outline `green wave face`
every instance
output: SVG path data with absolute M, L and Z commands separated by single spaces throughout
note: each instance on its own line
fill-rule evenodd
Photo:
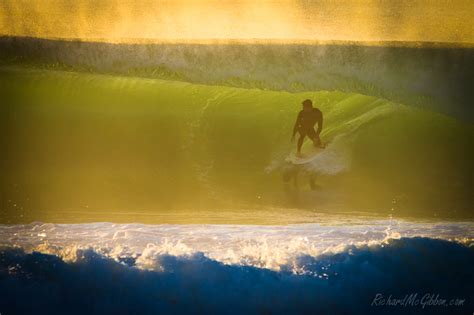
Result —
M 195 84 L 172 81 L 22 68 L 4 67 L 0 75 L 1 91 L 7 101 L 1 106 L 1 146 L 5 148 L 2 160 L 2 197 L 5 211 L 2 221 L 18 221 L 34 219 L 61 221 L 66 211 L 68 220 L 84 220 L 95 211 L 155 212 L 204 209 L 208 210 L 272 208 L 285 209 L 335 209 L 339 211 L 372 211 L 404 215 L 447 216 L 469 215 L 472 199 L 473 128 L 452 118 L 370 96 L 332 91 L 292 93 Z M 312 163 L 298 169 L 284 162 L 295 144 L 290 143 L 292 127 L 301 102 L 309 97 L 324 114 L 323 142 L 329 143 L 326 150 Z
M 0 64 L 27 64 L 48 69 L 76 71 L 143 77 L 210 85 L 220 85 L 250 89 L 255 88 L 296 92 L 325 90 L 351 92 L 380 97 L 410 105 L 445 113 L 472 124 L 474 115 L 471 105 L 474 101 L 474 96 L 470 89 L 474 64 L 474 48 L 466 46 L 414 43 L 399 43 L 395 45 L 372 46 L 351 44 L 308 43 L 304 44 L 252 43 L 210 43 L 206 44 L 172 43 L 113 44 L 92 42 L 52 40 L 30 38 L 0 37 Z

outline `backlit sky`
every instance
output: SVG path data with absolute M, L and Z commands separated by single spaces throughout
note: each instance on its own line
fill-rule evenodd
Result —
M 143 39 L 166 40 L 181 39 L 188 40 L 211 39 L 279 39 L 287 41 L 298 40 L 396 41 L 416 41 L 474 43 L 474 29 L 472 21 L 474 10 L 474 0 L 347 0 L 281 0 L 269 1 L 247 0 L 173 0 L 162 1 L 143 0 L 0 0 L 0 35 L 6 35 L 66 38 L 104 39 L 108 41 L 116 41 L 124 39 Z

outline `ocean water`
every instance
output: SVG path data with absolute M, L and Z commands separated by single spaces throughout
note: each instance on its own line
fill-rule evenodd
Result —
M 472 222 L 419 222 L 396 220 L 379 220 L 347 216 L 318 223 L 275 226 L 241 225 L 162 225 L 96 223 L 74 224 L 56 224 L 35 222 L 30 224 L 0 226 L 1 243 L 0 260 L 0 307 L 4 313 L 13 314 L 36 312 L 47 314 L 81 313 L 100 314 L 212 313 L 247 314 L 312 314 L 326 311 L 338 314 L 425 313 L 456 314 L 472 310 L 473 300 L 474 227 Z M 378 294 L 386 298 L 403 299 L 406 295 L 415 294 L 419 302 L 402 306 L 379 305 L 374 300 Z M 440 299 L 465 301 L 458 305 L 439 306 Z
M 123 45 L 10 38 L 1 38 L 0 67 L 0 174 L 0 314 L 226 314 L 470 314 L 474 308 L 473 193 L 474 132 L 468 70 L 472 64 L 472 48 L 436 47 L 373 47 L 350 45 L 136 45 Z M 292 127 L 302 100 L 309 98 L 325 113 L 322 140 L 328 145 L 324 152 L 309 164 L 299 168 L 284 161 L 296 144 L 290 142 Z
M 194 84 L 215 85 L 294 92 L 332 90 L 370 95 L 388 99 L 396 102 L 438 111 L 452 115 L 461 120 L 473 122 L 474 114 L 471 106 L 474 96 L 470 89 L 471 69 L 474 65 L 473 44 L 458 44 L 415 42 L 361 43 L 335 42 L 247 41 L 162 42 L 144 41 L 125 41 L 115 44 L 81 40 L 53 40 L 34 38 L 0 36 L 0 63 L 40 65 L 50 69 L 65 69 L 69 71 L 81 71 L 189 82 Z
M 48 69 L 34 66 L 5 66 L 1 68 L 2 91 L 6 101 L 2 106 L 0 143 L 4 150 L 1 166 L 4 179 L 2 183 L 3 222 L 22 223 L 36 221 L 66 222 L 61 217 L 71 218 L 73 212 L 87 213 L 82 218 L 104 212 L 155 213 L 187 209 L 219 212 L 223 209 L 296 208 L 309 210 L 364 211 L 405 216 L 464 218 L 472 216 L 472 170 L 474 130 L 472 124 L 432 111 L 374 96 L 336 91 L 289 92 L 207 85 L 167 80 Z M 297 168 L 285 163 L 285 158 L 296 144 L 290 142 L 292 128 L 302 100 L 311 98 L 324 114 L 324 127 L 321 137 L 328 147 L 312 164 Z M 316 177 L 315 185 L 308 185 L 311 177 Z M 284 182 L 284 174 L 289 174 L 290 181 Z

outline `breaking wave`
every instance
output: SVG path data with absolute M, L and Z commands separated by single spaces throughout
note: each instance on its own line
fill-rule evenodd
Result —
M 2 90 L 7 101 L 2 108 L 0 144 L 7 149 L 2 162 L 4 199 L 9 201 L 7 213 L 10 217 L 20 209 L 92 209 L 96 210 L 111 209 L 204 209 L 276 207 L 283 208 L 299 207 L 309 209 L 319 208 L 362 209 L 386 212 L 392 210 L 394 201 L 407 212 L 433 216 L 433 212 L 446 216 L 469 215 L 472 202 L 470 177 L 474 152 L 471 145 L 474 135 L 472 126 L 449 117 L 372 96 L 336 91 L 303 92 L 297 93 L 193 84 L 182 82 L 78 72 L 54 71 L 31 67 L 16 68 L 1 67 Z M 302 192 L 295 202 L 294 193 L 283 193 L 282 171 L 289 166 L 283 162 L 295 144 L 290 144 L 291 130 L 302 100 L 309 97 L 324 113 L 324 127 L 321 138 L 329 147 L 301 172 Z M 320 192 L 308 193 L 307 177 L 316 176 Z M 32 215 L 29 222 L 38 219 Z
M 157 314 L 309 314 L 322 313 L 343 314 L 425 313 L 446 314 L 461 313 L 472 309 L 474 301 L 469 293 L 474 291 L 474 253 L 472 245 L 472 223 L 452 223 L 422 224 L 392 221 L 388 227 L 386 222 L 374 221 L 370 223 L 339 226 L 310 224 L 283 226 L 211 226 L 175 225 L 149 226 L 137 224 L 118 225 L 103 223 L 71 225 L 36 224 L 21 226 L 1 226 L 2 246 L 0 258 L 0 309 L 7 314 Z M 374 302 L 376 296 L 395 299 L 414 294 L 420 302 L 416 305 L 398 306 L 381 306 Z M 430 304 L 434 298 L 461 301 L 459 306 L 442 306 Z

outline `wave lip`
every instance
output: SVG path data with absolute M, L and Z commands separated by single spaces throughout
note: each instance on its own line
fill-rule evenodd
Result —
M 316 257 L 322 254 L 335 254 L 346 251 L 355 246 L 383 246 L 387 240 L 398 238 L 428 237 L 455 241 L 468 245 L 474 240 L 473 224 L 469 222 L 451 222 L 426 223 L 392 220 L 370 220 L 364 217 L 332 216 L 326 214 L 319 224 L 315 223 L 280 226 L 224 225 L 158 225 L 102 223 L 70 224 L 33 223 L 26 225 L 0 225 L 0 246 L 21 248 L 28 252 L 38 252 L 55 255 L 68 262 L 75 262 L 83 251 L 90 250 L 118 262 L 125 261 L 133 261 L 133 265 L 139 268 L 154 271 L 157 266 L 154 259 L 163 255 L 186 256 L 201 254 L 220 263 L 231 265 L 250 266 L 280 271 L 294 265 L 292 272 L 299 273 L 298 260 L 300 256 Z
M 65 262 L 59 257 L 36 252 L 28 253 L 21 249 L 5 248 L 0 251 L 0 306 L 6 314 L 42 313 L 47 314 L 191 314 L 303 314 L 326 313 L 340 314 L 429 313 L 451 314 L 471 310 L 474 305 L 470 292 L 474 292 L 474 248 L 450 241 L 416 237 L 390 240 L 380 245 L 353 246 L 337 254 L 328 253 L 314 257 L 302 254 L 295 262 L 303 272 L 299 274 L 291 272 L 293 265 L 278 271 L 248 266 L 222 263 L 199 253 L 185 256 L 175 256 L 167 254 L 155 256 L 153 271 L 131 267 L 125 262 L 118 262 L 92 250 L 81 251 L 74 262 Z M 396 307 L 371 305 L 377 293 L 383 296 L 401 297 L 414 293 L 420 298 L 427 294 L 434 294 L 447 299 L 464 299 L 463 306 L 416 306 Z

